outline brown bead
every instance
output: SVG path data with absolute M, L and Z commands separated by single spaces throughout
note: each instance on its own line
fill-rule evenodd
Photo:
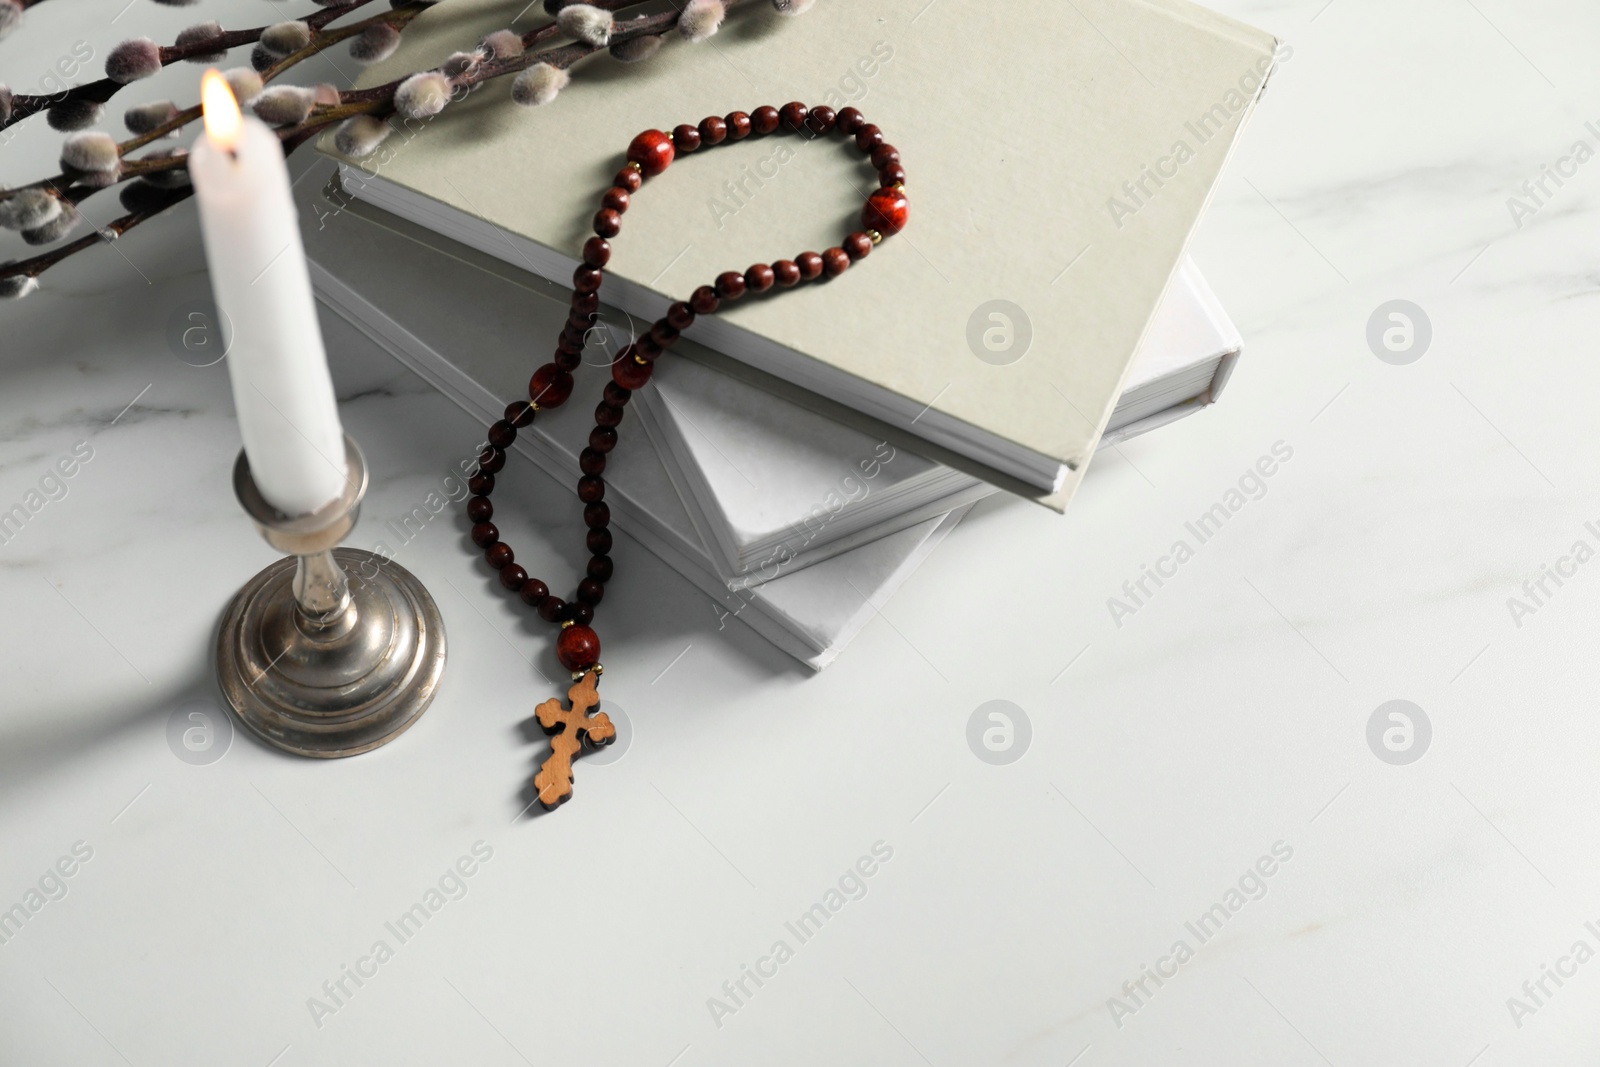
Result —
M 575 292 L 570 305 L 573 311 L 585 314 L 592 314 L 598 311 L 599 298 L 597 292 L 583 293 Z
M 748 290 L 752 292 L 764 292 L 773 287 L 775 280 L 775 273 L 772 267 L 766 264 L 754 264 L 745 271 L 744 279 Z
M 749 136 L 752 131 L 752 122 L 749 115 L 741 111 L 735 111 L 728 114 L 725 118 L 729 139 L 733 141 L 739 141 Z
M 466 508 L 467 516 L 475 523 L 484 522 L 492 518 L 494 511 L 492 503 L 488 498 L 480 495 L 469 498 Z
M 799 282 L 801 275 L 798 266 L 791 260 L 784 259 L 773 262 L 772 267 L 776 283 L 780 286 L 786 288 L 791 287 Z
M 627 190 L 614 186 L 605 193 L 602 198 L 602 207 L 616 212 L 620 215 L 625 213 L 630 204 L 630 196 Z
M 858 109 L 852 106 L 847 106 L 837 112 L 836 123 L 841 132 L 853 136 L 865 122 L 864 116 Z
M 590 578 L 585 578 L 579 581 L 576 592 L 577 599 L 583 603 L 593 606 L 599 604 L 603 598 L 605 590 L 603 584 Z
M 577 494 L 580 500 L 586 503 L 598 502 L 604 498 L 605 492 L 605 482 L 598 476 L 584 476 L 577 482 Z
M 491 522 L 479 522 L 472 527 L 470 535 L 474 543 L 481 548 L 486 548 L 499 540 L 497 527 Z
M 724 299 L 737 299 L 745 293 L 746 284 L 743 275 L 731 271 L 720 274 L 715 281 L 715 291 L 718 296 Z
M 643 176 L 639 171 L 631 167 L 625 167 L 613 178 L 613 184 L 630 192 L 636 192 L 642 186 Z
M 538 614 L 547 621 L 556 622 L 564 615 L 566 604 L 562 598 L 551 595 L 547 595 L 537 606 Z
M 497 541 L 485 548 L 485 559 L 492 568 L 498 570 L 514 562 L 514 554 L 509 545 L 502 541 Z
M 780 110 L 781 125 L 786 130 L 799 133 L 809 117 L 809 110 L 804 103 L 796 101 L 784 105 Z
M 880 169 L 880 186 L 887 187 L 904 184 L 907 179 L 906 171 L 900 164 L 896 163 Z
M 528 576 L 524 568 L 514 563 L 500 569 L 499 578 L 502 585 L 507 589 L 514 592 L 519 591 L 528 580 Z
M 858 148 L 864 152 L 869 151 L 884 141 L 884 136 L 880 128 L 874 124 L 868 123 L 859 127 L 855 134 L 855 142 Z
M 531 607 L 537 607 L 549 594 L 548 587 L 542 580 L 529 577 L 519 590 L 520 598 Z
M 500 420 L 490 426 L 487 433 L 487 439 L 490 444 L 503 450 L 509 448 L 517 436 L 516 428 L 510 423 L 504 420 Z
M 834 247 L 825 250 L 822 254 L 825 274 L 832 278 L 841 274 L 849 267 L 851 261 L 849 256 L 842 248 Z
M 687 124 L 681 124 L 673 129 L 673 139 L 675 150 L 680 153 L 691 153 L 699 148 L 702 140 L 700 132 L 695 126 Z
M 873 242 L 867 233 L 858 231 L 847 236 L 841 246 L 852 261 L 863 259 L 872 252 Z
M 660 356 L 663 351 L 662 346 L 647 332 L 635 342 L 636 354 L 648 361 L 652 361 Z
M 677 341 L 680 335 L 678 330 L 663 318 L 652 324 L 650 335 L 653 340 L 664 349 L 669 347 Z
M 593 609 L 590 605 L 579 602 L 566 604 L 563 613 L 563 618 L 568 619 L 578 625 L 588 626 L 594 619 Z
M 837 117 L 836 112 L 830 107 L 822 105 L 810 109 L 806 121 L 806 128 L 815 135 L 824 135 L 832 131 L 836 125 Z
M 695 311 L 688 303 L 679 301 L 670 305 L 667 311 L 666 320 L 673 327 L 681 331 L 692 325 L 695 319 Z
M 614 572 L 614 565 L 612 559 L 608 556 L 600 555 L 591 557 L 586 568 L 587 576 L 601 582 L 608 581 Z
M 588 441 L 588 447 L 602 453 L 608 453 L 616 446 L 618 439 L 618 434 L 614 428 L 597 426 L 591 430 Z
M 903 191 L 897 188 L 880 188 L 870 195 L 862 212 L 862 222 L 864 226 L 886 236 L 900 232 L 908 222 L 909 202 Z
M 479 452 L 478 459 L 478 468 L 491 474 L 496 473 L 504 467 L 505 461 L 505 451 L 490 446 Z
M 531 377 L 529 385 L 529 399 L 543 408 L 559 407 L 570 397 L 574 383 L 572 375 L 553 364 L 546 364 Z
M 559 662 L 568 670 L 573 672 L 586 671 L 599 661 L 600 643 L 596 634 L 588 625 L 574 624 L 563 629 L 557 639 L 556 652 Z
M 824 267 L 822 256 L 815 252 L 807 251 L 797 256 L 795 261 L 802 280 L 813 280 L 821 275 Z
M 526 401 L 518 400 L 506 406 L 503 418 L 517 428 L 525 428 L 534 421 L 536 409 Z
M 597 268 L 603 267 L 608 263 L 611 252 L 609 243 L 605 238 L 596 236 L 588 239 L 583 248 L 583 262 L 588 265 Z
M 725 120 L 717 116 L 707 116 L 699 125 L 698 133 L 706 145 L 711 146 L 720 144 L 727 138 L 728 128 Z
M 575 370 L 582 361 L 582 346 L 574 346 L 563 350 L 559 348 L 552 361 L 560 370 L 568 372 Z
M 769 105 L 763 105 L 751 113 L 751 123 L 753 133 L 764 136 L 772 133 L 780 126 L 781 116 L 777 109 Z
M 585 505 L 584 514 L 585 525 L 590 528 L 602 528 L 609 525 L 610 515 L 608 505 L 602 502 Z
M 901 163 L 901 157 L 898 149 L 889 143 L 885 142 L 877 145 L 871 150 L 870 159 L 872 166 L 881 172 L 885 167 Z
M 594 418 L 596 425 L 608 428 L 615 427 L 622 421 L 623 408 L 603 402 L 596 407 Z
M 620 360 L 612 365 L 612 377 L 614 382 L 631 391 L 641 388 L 649 382 L 655 364 L 651 362 L 640 363 L 630 358 L 626 360 Z
M 614 382 L 607 382 L 603 390 L 604 402 L 621 410 L 626 405 L 630 397 L 630 391 L 618 385 Z
M 606 468 L 607 458 L 605 454 L 586 448 L 580 452 L 579 461 L 580 470 L 586 475 L 601 475 Z
M 485 473 L 480 471 L 468 478 L 468 487 L 470 492 L 476 495 L 487 496 L 492 493 L 495 486 L 495 477 L 491 474 Z
M 574 288 L 580 293 L 587 293 L 596 292 L 599 288 L 604 274 L 599 268 L 585 264 L 582 264 L 575 269 L 573 276 Z
M 692 309 L 699 314 L 710 314 L 716 311 L 720 303 L 715 289 L 710 286 L 699 286 L 691 295 L 689 303 Z
M 594 232 L 600 236 L 608 238 L 616 236 L 620 231 L 620 214 L 615 210 L 608 208 L 604 208 L 594 215 L 593 226 Z
M 586 543 L 589 550 L 592 554 L 602 555 L 610 553 L 613 543 L 612 534 L 606 529 L 590 529 L 586 536 Z

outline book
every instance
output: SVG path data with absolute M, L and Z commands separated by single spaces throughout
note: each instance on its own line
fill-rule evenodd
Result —
M 767 5 L 741 4 L 707 46 L 673 41 L 648 62 L 622 69 L 602 57 L 577 66 L 573 83 L 550 107 L 520 110 L 493 84 L 400 135 L 365 164 L 346 160 L 346 187 L 352 195 L 552 279 L 568 280 L 600 195 L 636 132 L 802 95 L 811 103 L 856 103 L 901 151 L 909 176 L 912 223 L 839 278 L 768 298 L 748 298 L 696 322 L 686 335 L 712 350 L 839 404 L 865 432 L 1060 510 L 1064 508 L 1110 418 L 1137 349 L 1242 127 L 1271 71 L 1276 43 L 1270 36 L 1181 0 L 1078 0 L 1072 4 L 905 0 L 825 3 L 778 23 Z M 681 159 L 636 195 L 608 269 L 604 299 L 645 321 L 726 269 L 835 244 L 856 221 L 872 173 L 859 152 L 838 138 L 754 137 Z M 357 85 L 371 86 L 432 63 L 513 19 L 526 6 L 497 0 L 455 0 L 416 19 L 395 56 L 366 70 Z
M 401 220 L 375 218 L 324 200 L 326 184 L 309 175 L 295 186 L 304 244 L 316 298 L 363 335 L 486 424 L 498 418 L 507 402 L 525 395 L 532 354 L 560 331 L 568 313 L 564 295 L 552 284 L 459 245 L 452 255 L 418 239 L 421 233 Z M 803 665 L 820 671 L 840 653 L 963 517 L 966 507 L 938 515 L 805 569 L 787 568 L 757 588 L 732 591 L 720 577 L 655 448 L 641 432 L 610 454 L 606 474 L 613 529 L 637 540 L 706 595 L 705 609 L 727 625 L 744 624 Z M 512 449 L 553 477 L 551 492 L 569 493 L 606 376 L 598 367 L 576 374 L 575 391 L 565 406 L 545 412 L 517 437 Z M 338 359 L 339 345 L 330 334 L 329 355 Z
M 995 493 L 987 483 L 840 423 L 710 366 L 701 347 L 684 342 L 675 359 L 659 361 L 652 388 L 638 392 L 631 405 L 650 434 L 715 566 L 732 590 L 759 583 L 779 569 L 801 568 Z M 1241 350 L 1241 337 L 1193 261 L 1185 261 L 1160 305 L 1133 364 L 1101 445 L 1122 441 L 1216 401 Z

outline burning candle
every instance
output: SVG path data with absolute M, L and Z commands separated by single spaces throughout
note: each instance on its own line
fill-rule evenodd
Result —
M 202 93 L 205 133 L 190 150 L 189 170 L 197 199 L 215 304 L 232 329 L 227 361 L 241 436 L 254 480 L 266 500 L 286 515 L 297 516 L 315 511 L 342 495 L 347 474 L 343 437 L 306 266 L 287 168 L 279 139 L 260 120 L 242 114 L 224 78 L 214 69 L 203 75 Z

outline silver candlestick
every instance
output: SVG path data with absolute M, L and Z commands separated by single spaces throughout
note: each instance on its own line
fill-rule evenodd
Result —
M 358 446 L 345 436 L 348 476 L 343 496 L 311 514 L 292 518 L 279 512 L 261 496 L 242 451 L 234 468 L 234 491 L 267 543 L 289 555 L 259 572 L 236 594 L 221 623 L 216 664 L 222 692 L 241 722 L 270 745 L 304 756 L 334 758 L 367 752 L 397 737 L 423 713 L 436 693 L 446 660 L 446 635 L 434 600 L 416 576 L 388 559 L 359 549 L 335 547 L 354 527 L 367 484 L 366 466 Z

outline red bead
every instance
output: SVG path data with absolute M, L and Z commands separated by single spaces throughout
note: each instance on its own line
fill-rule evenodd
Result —
M 908 215 L 908 201 L 903 190 L 892 188 L 880 188 L 869 197 L 862 214 L 862 221 L 867 228 L 875 230 L 886 236 L 899 232 L 905 227 Z
M 692 325 L 695 319 L 695 313 L 689 304 L 682 302 L 675 302 L 669 306 L 666 317 L 667 322 L 674 328 L 681 331 Z
M 843 273 L 849 266 L 851 261 L 849 255 L 840 247 L 831 247 L 822 253 L 824 272 L 830 277 L 834 277 Z
M 780 286 L 786 288 L 791 287 L 800 281 L 800 271 L 797 265 L 791 260 L 784 259 L 773 262 L 772 267 L 776 283 Z
M 570 372 L 576 369 L 582 361 L 582 346 L 575 346 L 565 349 L 559 349 L 551 361 L 561 370 Z
M 752 122 L 749 115 L 740 111 L 735 111 L 728 114 L 725 118 L 729 140 L 738 141 L 748 137 L 752 131 Z
M 562 598 L 551 595 L 547 595 L 539 604 L 537 608 L 538 614 L 548 622 L 558 622 L 565 612 L 566 604 Z
M 604 387 L 603 394 L 605 403 L 619 409 L 623 408 L 628 402 L 631 392 L 613 382 L 607 382 Z
M 585 671 L 599 662 L 600 644 L 598 637 L 588 625 L 574 624 L 563 628 L 557 640 L 556 649 L 557 658 L 565 668 L 572 672 Z
M 594 418 L 596 425 L 608 428 L 614 427 L 622 421 L 623 413 L 623 408 L 610 404 L 602 403 L 596 406 Z M 585 472 L 589 473 L 599 473 L 597 472 Z
M 587 565 L 587 576 L 601 582 L 608 581 L 614 572 L 614 564 L 610 557 L 601 555 L 591 557 Z
M 873 167 L 881 172 L 887 166 L 900 163 L 901 159 L 899 151 L 893 146 L 885 142 L 877 145 L 871 150 L 870 159 Z
M 792 132 L 798 132 L 806 122 L 809 116 L 809 110 L 804 103 L 796 101 L 784 105 L 780 110 L 780 117 L 783 128 Z
M 490 444 L 502 450 L 509 448 L 516 438 L 516 429 L 508 422 L 500 420 L 490 426 L 487 432 L 487 439 Z
M 755 264 L 748 268 L 744 276 L 745 282 L 749 292 L 764 292 L 772 287 L 775 281 L 775 273 L 772 267 L 765 264 Z
M 588 314 L 596 312 L 598 307 L 598 298 L 597 293 L 575 293 L 571 302 L 572 311 Z M 609 244 L 607 248 L 609 254 Z
M 611 252 L 609 243 L 606 239 L 596 236 L 588 239 L 583 248 L 583 262 L 588 265 L 597 268 L 603 267 L 608 263 Z M 589 294 L 577 294 L 581 296 Z
M 874 124 L 866 123 L 857 129 L 855 135 L 855 142 L 858 148 L 864 152 L 869 151 L 884 141 L 884 136 L 880 128 Z
M 586 503 L 598 502 L 604 498 L 605 492 L 605 484 L 602 478 L 595 476 L 584 476 L 577 482 L 577 494 L 580 500 Z
M 720 144 L 727 138 L 728 128 L 726 121 L 722 118 L 717 116 L 708 116 L 699 124 L 698 133 L 705 143 L 712 146 Z
M 596 451 L 603 453 L 608 453 L 616 446 L 618 439 L 618 434 L 614 428 L 597 426 L 591 430 L 588 441 L 588 446 Z
M 675 159 L 675 151 L 672 139 L 669 135 L 659 130 L 647 130 L 636 136 L 629 146 L 626 158 L 631 162 L 638 164 L 644 175 L 648 177 L 662 174 Z
M 569 620 L 578 625 L 588 626 L 593 620 L 593 609 L 589 604 L 581 603 L 568 603 L 565 607 L 562 619 Z
M 899 184 L 904 184 L 907 179 L 906 171 L 900 164 L 896 163 L 880 169 L 880 186 L 889 187 Z
M 807 129 L 816 135 L 825 135 L 834 129 L 837 119 L 836 112 L 830 107 L 822 105 L 810 109 L 806 122 Z
M 559 407 L 570 397 L 574 383 L 572 375 L 553 364 L 546 364 L 533 374 L 529 384 L 529 396 L 531 401 L 543 408 Z
M 502 585 L 507 589 L 514 592 L 520 590 L 528 580 L 528 576 L 524 568 L 514 563 L 500 569 L 499 578 Z
M 612 365 L 612 380 L 626 389 L 633 390 L 641 388 L 649 381 L 653 371 L 654 364 L 650 362 L 640 363 L 631 358 L 619 360 Z
M 755 134 L 764 136 L 772 133 L 780 126 L 781 118 L 779 111 L 774 107 L 768 105 L 757 108 L 751 115 L 752 130 Z
M 511 403 L 505 408 L 504 419 L 516 427 L 524 428 L 532 424 L 536 413 L 528 402 L 519 400 Z
M 519 590 L 521 599 L 530 606 L 537 607 L 549 594 L 548 588 L 544 582 L 530 577 L 525 582 Z
M 503 450 L 490 446 L 481 450 L 478 456 L 478 465 L 480 470 L 493 474 L 502 469 L 505 463 L 505 454 Z
M 802 280 L 813 280 L 821 275 L 824 267 L 822 256 L 815 252 L 807 251 L 797 256 L 795 261 Z
M 492 568 L 498 570 L 514 562 L 514 554 L 510 546 L 501 541 L 497 541 L 488 546 L 485 550 L 485 559 Z
M 602 555 L 608 554 L 612 547 L 614 541 L 608 529 L 590 529 L 586 537 L 586 543 L 589 550 L 592 554 Z
M 737 272 L 730 271 L 720 274 L 715 281 L 715 291 L 718 296 L 724 299 L 736 299 L 744 294 L 746 287 L 744 276 Z
M 594 215 L 593 226 L 595 233 L 602 237 L 615 237 L 620 231 L 620 214 L 612 209 L 604 208 Z
M 678 330 L 663 318 L 652 324 L 649 336 L 658 345 L 664 349 L 669 347 L 677 341 L 680 335 Z
M 673 141 L 676 152 L 685 153 L 692 153 L 700 147 L 702 139 L 700 132 L 696 127 L 688 124 L 681 124 L 673 129 Z
M 620 187 L 614 186 L 603 195 L 602 206 L 619 214 L 625 213 L 630 203 L 630 196 L 628 191 Z
M 481 471 L 468 478 L 468 487 L 470 492 L 477 495 L 487 496 L 492 493 L 495 485 L 495 479 L 493 475 Z
M 603 599 L 605 590 L 603 584 L 591 578 L 585 578 L 580 581 L 577 587 L 576 594 L 579 601 L 590 606 L 597 605 Z
M 486 548 L 499 540 L 497 527 L 491 522 L 481 522 L 473 525 L 470 537 L 479 548 Z
M 631 193 L 637 191 L 642 185 L 643 178 L 640 172 L 631 167 L 625 167 L 613 178 L 613 184 L 626 190 Z
M 598 502 L 584 506 L 584 520 L 587 528 L 602 528 L 608 526 L 610 517 L 608 505 L 602 502 Z
M 468 500 L 466 509 L 468 517 L 475 523 L 485 522 L 491 518 L 494 512 L 492 502 L 485 496 L 474 496 Z
M 714 288 L 710 286 L 699 286 L 691 295 L 689 303 L 692 309 L 699 314 L 710 314 L 715 312 L 718 308 L 720 301 Z
M 863 115 L 858 109 L 852 106 L 847 106 L 837 112 L 836 123 L 841 132 L 853 136 L 865 122 Z
M 865 232 L 853 232 L 842 243 L 842 248 L 852 261 L 859 260 L 870 254 L 873 244 L 871 239 Z
M 596 292 L 600 286 L 604 273 L 597 267 L 586 264 L 580 264 L 575 270 L 573 276 L 573 283 L 577 292 L 581 294 Z
M 586 448 L 580 452 L 579 461 L 580 470 L 586 475 L 601 475 L 606 467 L 607 459 L 605 454 Z

